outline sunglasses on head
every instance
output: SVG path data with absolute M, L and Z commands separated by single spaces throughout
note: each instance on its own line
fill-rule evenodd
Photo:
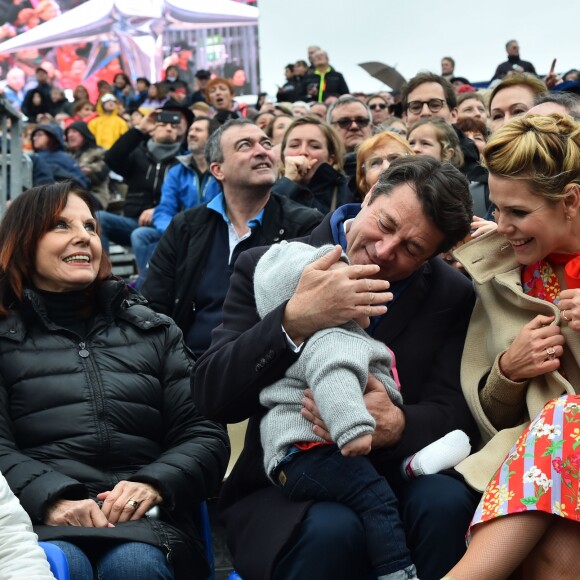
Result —
M 387 104 L 385 103 L 377 103 L 369 105 L 369 108 L 372 110 L 384 110 L 387 108 Z
M 407 105 L 407 110 L 413 114 L 420 114 L 426 103 L 431 113 L 436 113 L 440 111 L 446 102 L 444 99 L 433 98 L 426 101 L 417 100 L 415 101 L 410 101 Z
M 355 118 L 341 118 L 337 120 L 332 122 L 333 125 L 337 125 L 344 130 L 349 129 L 354 122 L 359 128 L 366 128 L 370 123 L 370 119 L 361 117 L 357 117 Z

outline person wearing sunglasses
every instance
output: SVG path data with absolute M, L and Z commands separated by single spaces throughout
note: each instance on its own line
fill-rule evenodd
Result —
M 337 132 L 338 132 L 347 152 L 352 152 L 363 141 L 372 135 L 372 130 L 371 124 L 372 116 L 370 109 L 358 99 L 350 95 L 343 95 L 329 108 L 327 119 Z
M 375 128 L 385 121 L 389 116 L 388 104 L 386 100 L 381 96 L 377 94 L 373 94 L 367 98 L 366 103 L 371 110 L 372 118 L 372 123 Z
M 346 153 L 343 165 L 343 170 L 349 180 L 349 188 L 354 199 L 359 198 L 355 183 L 356 167 L 356 149 L 361 143 L 372 135 L 373 131 L 371 111 L 368 106 L 352 95 L 342 95 L 329 108 L 326 121 L 335 129 L 344 145 Z

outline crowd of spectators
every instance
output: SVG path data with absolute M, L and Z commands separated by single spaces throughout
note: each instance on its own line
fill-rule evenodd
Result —
M 29 72 L 13 66 L 1 82 L 1 96 L 22 115 L 24 150 L 32 158 L 34 185 L 67 182 L 54 205 L 82 202 L 80 213 L 97 222 L 104 255 L 113 243 L 132 249 L 137 260 L 130 305 L 124 304 L 107 323 L 114 328 L 126 326 L 124 309 L 145 301 L 171 324 L 171 332 L 182 333 L 187 352 L 201 358 L 192 380 L 194 404 L 212 420 L 231 423 L 251 419 L 242 460 L 224 488 L 223 508 L 234 560 L 244 577 L 302 577 L 307 565 L 316 577 L 347 577 L 369 567 L 358 546 L 341 544 L 345 534 L 366 534 L 344 511 L 311 511 L 310 492 L 277 497 L 266 475 L 285 473 L 277 465 L 267 474 L 260 463 L 260 422 L 264 415 L 258 391 L 284 378 L 307 340 L 320 329 L 341 325 L 354 317 L 323 316 L 309 308 L 308 301 L 321 308 L 331 284 L 318 296 L 309 294 L 323 276 L 313 279 L 322 259 L 333 250 L 308 260 L 289 296 L 278 295 L 274 305 L 258 317 L 251 280 L 263 246 L 303 236 L 311 245 L 342 244 L 345 262 L 370 268 L 373 261 L 361 246 L 371 234 L 369 220 L 382 232 L 399 231 L 398 218 L 428 235 L 405 247 L 380 270 L 357 274 L 365 284 L 370 333 L 393 349 L 402 371 L 401 401 L 381 401 L 399 427 L 385 436 L 391 449 L 370 452 L 375 469 L 391 483 L 407 536 L 408 552 L 391 572 L 390 562 L 375 566 L 385 578 L 439 578 L 455 566 L 465 551 L 464 537 L 483 488 L 467 486 L 458 474 L 438 473 L 447 462 L 418 471 L 438 478 L 415 484 L 400 478 L 401 460 L 411 472 L 413 455 L 455 429 L 467 433 L 475 449 L 481 436 L 461 391 L 458 369 L 474 297 L 467 273 L 450 252 L 465 241 L 495 232 L 497 209 L 485 160 L 486 145 L 511 120 L 530 113 L 570 115 L 571 126 L 580 121 L 580 73 L 575 70 L 538 76 L 533 65 L 521 59 L 517 40 L 506 43 L 507 61 L 498 65 L 489 84 L 473 86 L 467 78 L 456 76 L 454 58 L 443 56 L 440 71 L 419 72 L 398 90 L 356 93 L 320 46 L 309 46 L 306 58 L 284 66 L 284 82 L 274 98 L 260 92 L 254 104 L 235 97 L 248 92 L 245 74 L 226 78 L 204 70 L 191 71 L 186 49 L 170 61 L 158 83 L 117 69 L 110 83 L 103 79 L 88 87 L 46 62 Z M 14 15 L 18 33 L 54 16 L 56 2 L 42 0 Z M 373 294 L 391 291 L 394 311 L 408 314 L 410 325 L 395 317 L 392 330 L 385 328 Z M 339 556 L 328 570 L 315 556 L 333 540 L 351 561 L 345 569 Z M 394 198 L 400 213 L 385 220 L 380 194 Z M 304 403 L 307 419 L 324 431 L 316 404 Z M 435 297 L 411 315 L 409 297 L 423 301 L 426 287 Z M 344 522 L 343 530 L 327 537 L 329 519 Z M 459 225 L 440 206 L 442 201 L 456 206 Z M 397 186 L 416 192 L 419 199 L 405 201 Z M 367 435 L 385 427 L 375 415 Z M 336 268 L 332 282 L 339 283 L 349 270 Z M 57 58 L 80 61 L 63 47 Z M 139 309 L 138 324 L 150 317 Z M 178 351 L 188 372 L 189 358 Z M 8 266 L 0 252 L 0 272 Z M 390 288 L 378 285 L 380 278 L 390 281 Z M 335 303 L 360 293 L 359 287 Z M 62 326 L 79 330 L 68 318 Z M 449 369 L 436 362 L 445 355 Z M 49 305 L 56 298 L 40 293 Z M 223 463 L 225 452 L 220 447 L 218 463 Z M 276 277 L 284 280 L 284 266 Z M 281 461 L 291 461 L 292 450 Z

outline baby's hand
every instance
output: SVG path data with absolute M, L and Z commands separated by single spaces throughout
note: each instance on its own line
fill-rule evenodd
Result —
M 341 452 L 343 456 L 348 456 L 367 455 L 371 451 L 372 435 L 370 434 L 366 434 L 348 442 L 342 447 Z

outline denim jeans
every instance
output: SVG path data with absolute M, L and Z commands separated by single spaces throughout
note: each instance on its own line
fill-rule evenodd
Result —
M 98 211 L 96 215 L 100 226 L 101 234 L 100 234 L 103 250 L 109 254 L 110 241 L 124 246 L 131 246 L 131 233 L 139 226 L 137 218 L 125 217 L 105 211 Z
M 399 510 L 406 532 L 407 542 L 420 580 L 439 580 L 458 562 L 466 550 L 465 535 L 480 498 L 480 494 L 476 493 L 460 480 L 445 474 L 438 474 L 423 476 L 409 482 L 401 479 L 397 483 L 398 465 L 389 480 L 399 500 Z M 273 580 L 299 580 L 312 577 L 339 580 L 350 580 L 363 578 L 370 569 L 364 538 L 364 532 L 361 520 L 351 509 L 336 502 L 319 502 L 310 507 L 296 536 L 283 551 L 273 574 Z M 322 559 L 319 554 L 329 554 Z
M 291 455 L 274 470 L 273 478 L 290 500 L 314 500 L 328 502 L 339 502 L 350 508 L 360 517 L 365 531 L 367 550 L 372 567 L 378 576 L 409 568 L 412 564 L 410 553 L 406 544 L 405 534 L 398 510 L 396 497 L 386 480 L 378 474 L 368 458 L 363 456 L 345 457 L 335 445 L 324 445 Z
M 148 544 L 137 542 L 126 542 L 99 553 L 98 557 L 90 557 L 82 550 L 74 544 L 63 541 L 52 541 L 51 543 L 59 547 L 65 554 L 68 562 L 71 580 L 93 580 L 97 579 L 110 580 L 174 580 L 174 575 L 170 565 L 161 549 Z
M 146 226 L 138 227 L 130 234 L 130 239 L 140 276 L 144 276 L 146 271 L 147 265 L 159 241 L 162 236 L 162 232 L 153 227 Z

